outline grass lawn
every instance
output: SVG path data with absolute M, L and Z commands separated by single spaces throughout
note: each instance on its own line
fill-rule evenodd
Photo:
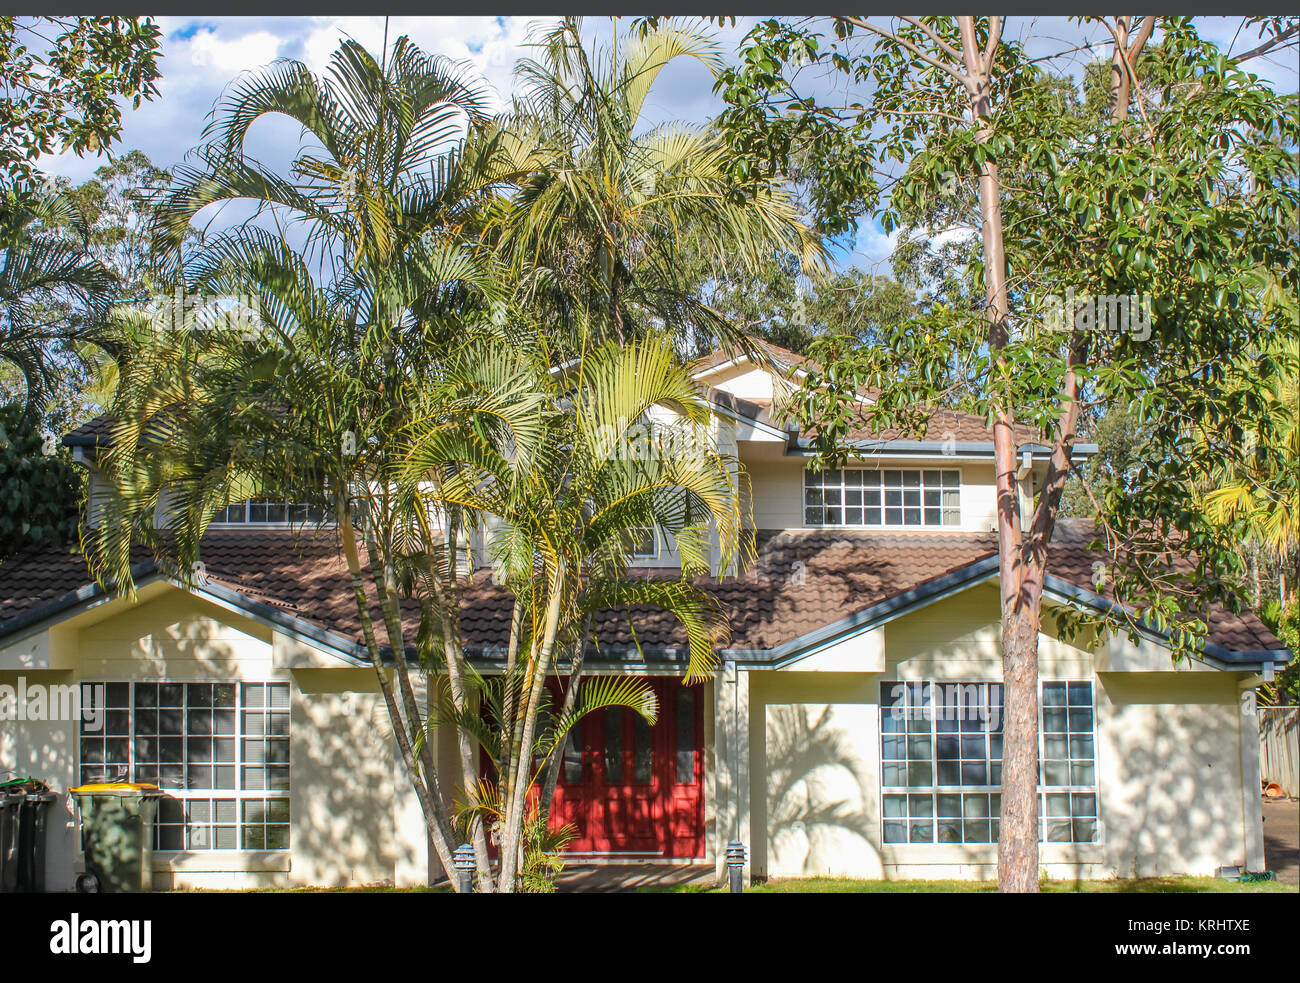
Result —
M 1297 887 L 1275 881 L 1248 883 L 1231 882 L 1213 878 L 1191 877 L 1148 878 L 1078 881 L 1050 881 L 1042 883 L 1042 891 L 1048 893 L 1297 893 Z M 803 879 L 770 880 L 765 883 L 752 885 L 746 893 L 995 893 L 997 883 L 948 880 L 859 880 L 843 878 L 809 878 Z M 721 889 L 697 884 L 642 888 L 642 893 L 719 893 Z
M 1153 878 L 1042 882 L 1043 893 L 1299 893 L 1298 886 L 1275 881 L 1244 883 L 1201 877 L 1163 877 Z M 870 880 L 824 877 L 801 879 L 775 879 L 752 885 L 747 893 L 996 893 L 996 883 L 950 880 Z M 349 894 L 420 893 L 452 893 L 449 885 L 442 884 L 435 887 L 396 887 L 384 885 L 353 887 L 302 887 L 262 888 L 247 892 L 212 889 L 199 889 L 191 893 L 345 893 Z M 635 893 L 725 893 L 725 889 L 698 883 L 666 886 L 642 886 Z

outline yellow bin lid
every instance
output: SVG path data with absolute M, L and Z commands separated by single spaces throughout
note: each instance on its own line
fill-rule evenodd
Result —
M 116 783 L 97 783 L 87 784 L 71 788 L 69 791 L 74 794 L 84 793 L 119 794 L 144 791 L 159 791 L 159 787 L 153 784 L 141 783 L 129 783 L 120 782 Z

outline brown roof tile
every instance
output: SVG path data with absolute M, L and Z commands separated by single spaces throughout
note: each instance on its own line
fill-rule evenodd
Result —
M 730 649 L 768 650 L 997 553 L 994 533 L 797 530 L 758 533 L 756 560 L 742 577 L 704 580 L 731 625 Z M 202 556 L 209 579 L 359 643 L 361 630 L 343 557 L 330 532 L 248 529 L 214 531 L 205 539 Z M 72 553 L 30 553 L 0 563 L 0 635 L 9 621 L 29 614 L 90 582 L 84 560 Z M 615 649 L 685 648 L 685 637 L 671 615 L 653 608 L 604 611 L 596 618 L 599 645 Z M 462 627 L 467 646 L 498 647 L 507 644 L 511 607 L 509 594 L 480 571 L 464 589 Z M 1098 553 L 1086 550 L 1092 534 L 1086 525 L 1063 523 L 1049 555 L 1049 572 L 1088 591 Z M 1210 641 L 1232 650 L 1279 649 L 1281 645 L 1253 613 L 1233 615 L 1219 609 L 1210 618 Z M 381 644 L 388 642 L 377 605 L 370 613 Z M 414 625 L 419 614 L 413 601 L 402 604 L 408 625 Z

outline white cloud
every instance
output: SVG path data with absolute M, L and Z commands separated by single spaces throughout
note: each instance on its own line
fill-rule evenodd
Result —
M 281 43 L 281 39 L 265 30 L 257 31 L 229 40 L 221 40 L 214 31 L 200 30 L 187 40 L 178 42 L 173 57 L 181 61 L 187 54 L 192 65 L 205 68 L 209 67 L 229 75 L 266 65 L 277 57 Z

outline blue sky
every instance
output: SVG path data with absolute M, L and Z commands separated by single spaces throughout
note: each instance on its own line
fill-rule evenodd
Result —
M 120 150 L 141 149 L 161 167 L 176 164 L 199 140 L 205 117 L 227 84 L 242 71 L 258 68 L 278 58 L 296 58 L 319 70 L 342 38 L 353 37 L 375 52 L 381 48 L 385 27 L 384 17 L 162 17 L 163 53 L 159 96 L 136 111 L 126 110 Z M 512 66 L 526 51 L 530 25 L 545 23 L 532 17 L 392 17 L 387 27 L 390 41 L 405 33 L 425 50 L 468 62 L 483 74 L 504 102 L 510 95 Z M 647 106 L 648 123 L 670 120 L 703 121 L 722 109 L 707 71 L 700 65 L 683 59 L 661 74 Z M 1006 34 L 1024 40 L 1033 54 L 1045 54 L 1089 38 L 1109 37 L 1099 25 L 1084 31 L 1064 17 L 1011 18 Z M 885 263 L 894 241 L 871 221 L 861 225 L 851 251 L 846 251 L 842 260 L 868 268 Z M 1254 30 L 1241 28 L 1242 18 L 1197 18 L 1200 33 L 1227 50 L 1240 52 L 1258 43 Z M 1248 67 L 1282 91 L 1296 91 L 1297 70 L 1292 53 L 1252 60 Z M 76 181 L 86 180 L 104 160 L 90 157 L 80 159 L 69 154 L 41 159 L 43 169 Z M 273 162 L 293 151 L 273 123 L 252 133 L 248 149 L 255 155 Z M 727 53 L 734 52 L 752 22 L 740 18 L 735 26 L 716 32 Z M 586 32 L 609 34 L 610 21 L 592 18 L 583 24 Z

